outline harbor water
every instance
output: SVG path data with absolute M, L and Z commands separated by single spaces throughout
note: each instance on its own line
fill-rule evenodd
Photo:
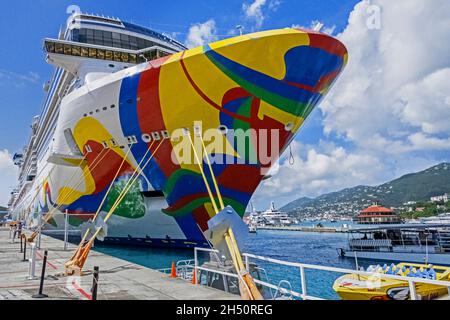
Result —
M 295 262 L 351 269 L 355 269 L 355 260 L 346 258 L 341 258 L 338 253 L 338 249 L 347 246 L 348 234 L 338 233 L 315 233 L 295 231 L 288 231 L 258 230 L 257 234 L 250 234 L 241 251 L 290 262 Z M 112 246 L 96 246 L 95 250 L 138 264 L 155 269 L 169 268 L 172 262 L 187 259 L 193 259 L 193 250 L 183 250 L 144 248 L 136 248 Z M 307 270 L 306 274 L 308 295 L 316 296 L 329 299 L 339 299 L 332 287 L 333 283 L 341 274 L 323 271 Z M 300 276 L 298 268 L 284 266 L 258 261 L 258 266 L 265 269 L 270 282 L 276 285 L 282 280 L 288 280 L 295 291 L 301 292 Z M 333 223 L 321 222 L 326 227 L 341 227 L 344 222 Z M 376 261 L 360 260 L 358 265 L 366 267 Z M 305 223 L 305 226 L 310 226 L 310 223 Z

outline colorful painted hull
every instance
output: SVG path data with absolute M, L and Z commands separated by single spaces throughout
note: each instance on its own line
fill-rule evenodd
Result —
M 213 129 L 222 130 L 222 143 L 230 147 L 223 152 L 226 164 L 213 163 L 212 167 L 225 204 L 232 206 L 242 216 L 252 195 L 277 157 L 269 163 L 260 157 L 262 147 L 267 149 L 266 155 L 280 154 L 288 145 L 307 117 L 328 91 L 346 64 L 347 54 L 345 47 L 337 40 L 327 35 L 294 29 L 283 29 L 240 36 L 182 52 L 109 75 L 75 90 L 63 99 L 52 149 L 61 154 L 70 154 L 72 150 L 67 135 L 71 133 L 74 141 L 86 159 L 74 165 L 44 165 L 33 188 L 42 192 L 34 201 L 33 212 L 48 212 L 54 205 L 61 205 L 60 212 L 69 211 L 71 228 L 84 228 L 107 196 L 101 210 L 102 217 L 110 210 L 127 180 L 141 163 L 149 162 L 108 223 L 107 241 L 185 247 L 207 245 L 204 235 L 208 220 L 215 214 L 198 165 L 194 163 L 181 163 L 177 149 L 181 141 L 173 135 L 182 128 L 193 128 L 194 123 L 201 121 L 202 130 Z M 278 134 L 276 142 L 259 143 L 252 138 L 243 149 L 235 149 L 231 133 L 239 129 L 274 132 Z M 50 221 L 55 229 L 63 229 L 64 219 L 60 214 Z M 131 152 L 125 152 L 131 140 Z M 114 188 L 106 194 L 112 182 Z M 171 137 L 160 142 L 165 135 Z

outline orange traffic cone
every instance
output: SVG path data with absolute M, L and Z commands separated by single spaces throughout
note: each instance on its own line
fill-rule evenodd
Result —
M 192 280 L 192 284 L 196 285 L 197 283 L 196 275 L 196 271 L 194 268 Z
M 170 277 L 173 278 L 177 278 L 176 270 L 175 265 L 175 264 L 176 263 L 172 262 L 171 272 Z

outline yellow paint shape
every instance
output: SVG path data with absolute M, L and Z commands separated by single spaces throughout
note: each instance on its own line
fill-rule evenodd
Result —
M 262 73 L 279 80 L 283 79 L 286 74 L 286 66 L 284 60 L 285 55 L 290 49 L 300 46 L 306 46 L 310 44 L 310 40 L 308 34 L 299 30 L 291 29 L 281 29 L 261 32 L 253 34 L 251 38 L 232 38 L 213 43 L 209 46 L 218 53 L 236 62 L 254 70 Z
M 80 150 L 83 150 L 88 141 L 94 141 L 100 144 L 104 141 L 110 141 L 113 137 L 103 126 L 99 121 L 91 117 L 87 117 L 80 119 L 75 127 L 73 132 L 76 143 Z M 92 194 L 95 190 L 95 182 L 90 171 L 88 166 L 84 164 L 79 168 L 81 168 L 84 181 L 84 190 L 79 190 L 66 186 L 61 188 L 58 193 L 57 204 L 62 205 L 69 205 L 78 199 L 83 196 Z M 115 148 L 108 151 L 104 151 L 95 161 L 94 166 L 100 166 L 102 165 L 101 161 L 107 157 L 106 152 L 113 152 L 119 155 L 122 159 L 125 157 L 125 153 L 119 148 Z M 67 184 L 74 183 L 76 188 L 80 178 L 76 175 L 74 181 L 68 181 Z M 135 166 L 127 159 L 128 164 L 133 167 Z
M 288 123 L 292 123 L 293 125 L 291 132 L 295 133 L 300 127 L 303 124 L 304 120 L 302 117 L 298 117 L 284 111 L 273 106 L 269 104 L 262 100 L 261 102 L 258 114 L 258 117 L 261 121 L 266 116 L 276 120 L 286 126 Z

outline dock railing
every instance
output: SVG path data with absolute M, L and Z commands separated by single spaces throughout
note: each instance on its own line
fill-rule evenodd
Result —
M 254 279 L 256 283 L 264 287 L 268 288 L 271 292 L 272 297 L 276 297 L 280 293 L 287 294 L 305 300 L 325 300 L 325 298 L 309 295 L 307 288 L 307 283 L 306 270 L 311 270 L 332 272 L 342 274 L 354 274 L 371 277 L 368 281 L 373 282 L 382 278 L 387 279 L 392 279 L 407 282 L 409 286 L 410 300 L 419 300 L 416 290 L 416 284 L 421 283 L 447 287 L 450 295 L 450 281 L 435 280 L 420 278 L 391 275 L 387 274 L 340 268 L 284 261 L 252 254 L 244 253 L 245 264 L 248 272 L 250 272 L 249 268 L 251 259 L 291 267 L 298 268 L 298 272 L 301 290 L 301 292 L 297 292 L 291 289 L 282 288 L 281 285 L 285 280 L 283 280 L 277 285 L 264 281 L 258 279 Z M 198 264 L 198 251 L 219 253 L 217 250 L 202 248 L 194 248 L 194 268 L 197 275 L 199 270 L 210 272 L 227 276 L 234 278 L 239 278 L 236 274 L 203 267 Z M 197 276 L 197 281 L 201 280 Z

